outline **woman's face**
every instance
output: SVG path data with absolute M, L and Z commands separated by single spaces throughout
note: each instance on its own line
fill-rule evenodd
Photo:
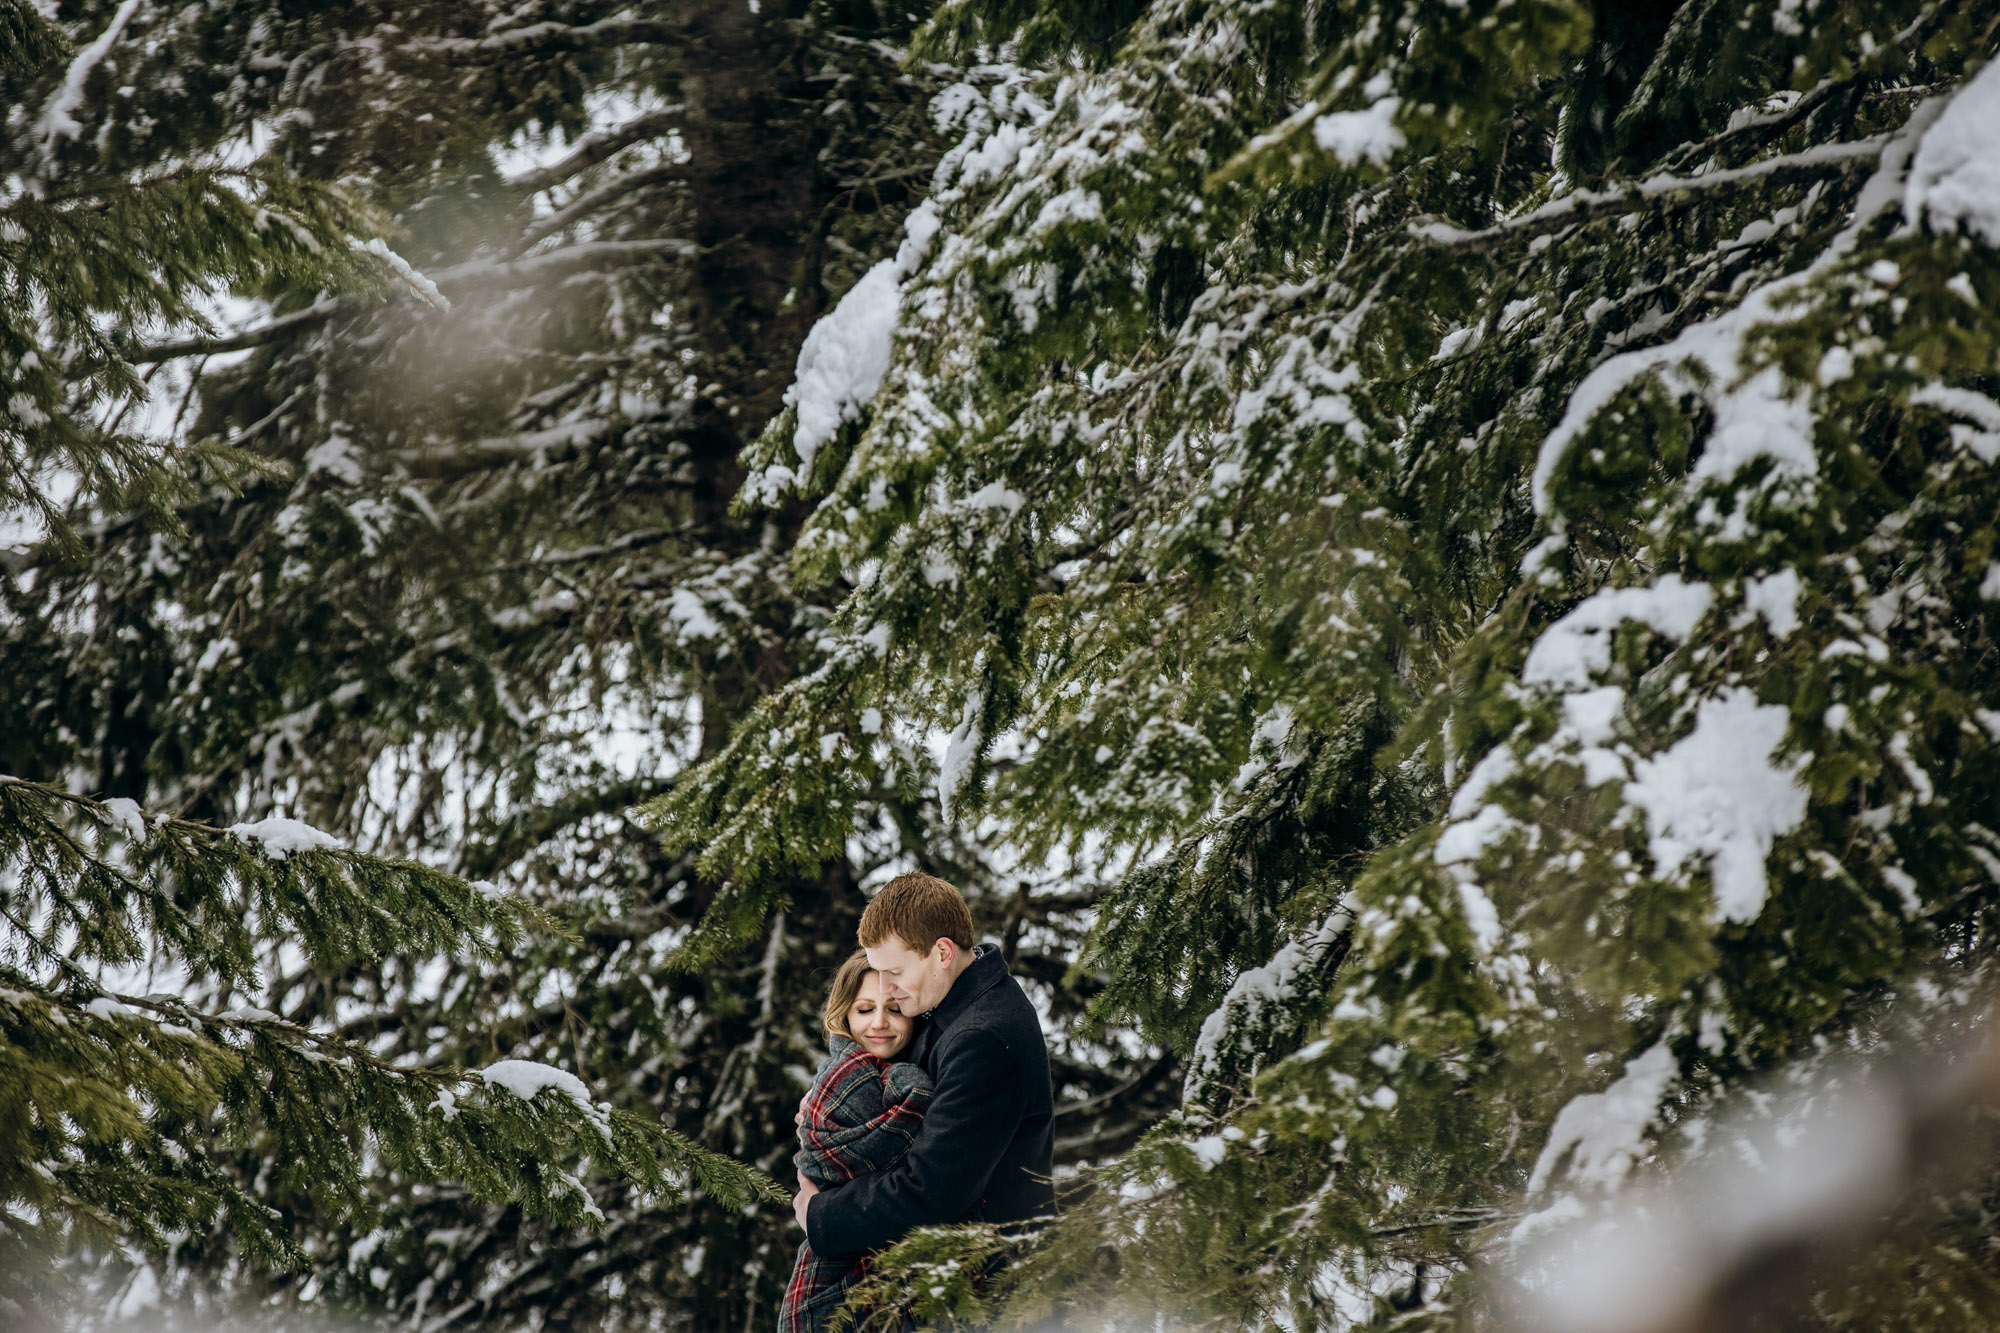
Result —
M 912 1021 L 900 1012 L 893 1001 L 883 1001 L 880 973 L 870 971 L 864 974 L 854 1001 L 850 1004 L 846 1017 L 848 1031 L 864 1048 L 877 1057 L 887 1059 L 901 1052 L 910 1040 Z

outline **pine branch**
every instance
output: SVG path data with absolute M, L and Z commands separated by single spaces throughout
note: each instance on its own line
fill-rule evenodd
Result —
M 583 193 L 560 209 L 536 221 L 523 231 L 519 249 L 526 250 L 611 203 L 656 184 L 690 179 L 691 167 L 685 163 L 669 163 L 636 171 L 604 183 Z
M 610 269 L 663 256 L 692 260 L 703 252 L 697 242 L 665 238 L 641 240 L 583 242 L 521 259 L 506 261 L 473 261 L 429 275 L 440 288 L 452 291 L 510 290 L 531 287 L 578 272 Z
M 526 194 L 534 194 L 552 187 L 636 144 L 664 136 L 681 125 L 686 111 L 685 104 L 676 104 L 641 115 L 614 129 L 589 134 L 578 141 L 570 153 L 558 162 L 508 178 L 508 183 Z
M 422 38 L 406 43 L 404 49 L 415 54 L 439 57 L 452 64 L 470 64 L 510 57 L 589 51 L 628 45 L 673 45 L 685 40 L 691 28 L 687 23 L 652 19 L 607 19 L 585 25 L 571 25 L 549 20 L 481 38 Z
M 1640 181 L 1599 191 L 1579 191 L 1554 199 L 1529 213 L 1484 230 L 1465 231 L 1440 222 L 1412 222 L 1409 234 L 1445 249 L 1472 253 L 1561 231 L 1609 217 L 1636 212 L 1661 203 L 1679 207 L 1708 192 L 1768 181 L 1782 182 L 1817 178 L 1878 160 L 1894 136 L 1883 135 L 1857 141 L 1833 143 L 1740 167 L 1689 177 L 1659 174 Z
M 202 356 L 246 350 L 275 342 L 295 331 L 324 324 L 350 303 L 338 299 L 323 299 L 306 308 L 281 316 L 262 325 L 232 334 L 209 337 L 198 337 L 141 348 L 128 357 L 135 364 L 146 364 L 196 355 Z

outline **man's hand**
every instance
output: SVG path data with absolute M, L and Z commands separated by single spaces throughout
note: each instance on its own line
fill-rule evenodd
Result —
M 795 1216 L 802 1231 L 807 1225 L 808 1207 L 811 1199 L 821 1191 L 801 1174 L 798 1177 L 798 1189 L 794 1201 Z
M 809 1103 L 811 1098 L 810 1089 L 806 1094 L 802 1095 L 795 1118 L 795 1125 L 803 1126 L 805 1122 Z

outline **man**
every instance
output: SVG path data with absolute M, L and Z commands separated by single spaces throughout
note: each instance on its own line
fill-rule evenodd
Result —
M 1039 1017 L 993 945 L 973 946 L 970 913 L 955 887 L 930 875 L 912 872 L 892 880 L 868 903 L 858 928 L 859 942 L 882 979 L 883 993 L 921 1024 L 907 1058 L 932 1076 L 935 1091 L 929 1109 L 907 1154 L 894 1166 L 822 1192 L 801 1176 L 794 1210 L 813 1250 L 823 1256 L 857 1255 L 882 1248 L 919 1226 L 981 1221 L 1005 1224 L 1052 1212 L 1052 1081 Z

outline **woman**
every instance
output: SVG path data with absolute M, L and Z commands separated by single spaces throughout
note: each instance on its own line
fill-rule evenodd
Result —
M 805 1178 L 822 1189 L 837 1186 L 866 1171 L 887 1169 L 900 1159 L 912 1141 L 933 1093 L 930 1077 L 913 1064 L 893 1062 L 911 1041 L 912 1021 L 883 997 L 880 975 L 868 966 L 865 952 L 857 949 L 836 971 L 823 1011 L 823 1024 L 829 1034 L 830 1053 L 821 1064 L 805 1104 L 795 1165 Z M 826 1333 L 847 1292 L 866 1270 L 866 1259 L 853 1263 L 819 1258 L 803 1241 L 780 1313 L 780 1333 Z

